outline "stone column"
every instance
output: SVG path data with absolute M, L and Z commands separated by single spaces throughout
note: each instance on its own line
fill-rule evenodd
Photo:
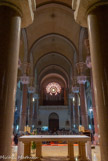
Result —
M 67 96 L 66 89 L 64 89 L 64 105 L 67 105 Z
M 24 142 L 24 155 L 25 159 L 21 159 L 24 161 L 28 161 L 31 160 L 27 158 L 30 158 L 30 151 L 31 143 L 29 142 Z
M 33 95 L 34 94 L 30 93 L 30 102 L 29 113 L 28 124 L 30 127 L 31 128 L 32 128 L 33 120 L 33 99 L 32 101 L 33 97 Z
M 96 106 L 99 123 L 100 136 L 101 156 L 101 161 L 106 161 L 108 157 L 108 20 L 108 2 L 104 1 L 106 2 L 96 3 L 98 4 L 93 8 L 90 8 L 88 15 L 88 27 L 90 43 L 91 58 L 93 75 L 93 79 L 95 98 Z
M 92 106 L 94 118 L 94 127 L 95 131 L 94 138 L 94 144 L 99 144 L 99 128 L 98 125 L 99 127 L 98 123 L 98 119 L 97 114 L 95 100 L 94 89 L 93 82 L 93 78 L 91 74 L 91 81 L 92 95 Z M 91 72 L 92 74 L 92 71 Z
M 33 95 L 35 91 L 35 87 L 33 87 L 32 83 L 33 85 L 33 78 L 31 78 L 31 86 L 28 87 L 28 92 L 30 97 L 29 98 L 29 111 L 28 120 L 28 124 L 32 130 L 33 118 L 33 106 L 34 102 L 33 104 L 34 99 Z
M 26 126 L 27 110 L 27 84 L 23 84 L 23 92 L 22 103 L 22 107 L 20 113 L 20 118 L 19 131 L 24 131 L 24 126 Z
M 39 102 L 39 98 L 38 94 L 34 94 L 34 100 L 35 98 L 34 107 L 34 114 L 33 118 L 34 122 L 33 120 L 34 124 L 34 128 L 37 128 L 38 124 L 38 108 Z
M 34 105 L 34 109 L 33 120 L 34 128 L 37 128 L 37 101 L 35 99 Z
M 89 161 L 89 160 L 86 155 L 86 142 L 80 142 L 79 145 L 79 157 L 80 159 L 78 160 L 83 161 Z
M 86 64 L 89 69 L 90 69 L 91 77 L 91 82 L 92 96 L 92 106 L 94 118 L 94 123 L 95 135 L 94 136 L 95 144 L 99 143 L 98 134 L 99 134 L 98 123 L 97 115 L 96 108 L 95 100 L 94 89 L 93 83 L 92 68 L 91 61 L 90 50 L 89 41 L 87 38 L 85 41 L 85 44 L 87 51 L 88 54 L 86 58 Z
M 36 142 L 36 155 L 37 159 L 35 160 L 40 161 L 40 159 L 42 156 L 42 142 Z
M 6 5 L 5 3 L 0 2 L 0 155 L 6 155 L 6 156 L 11 154 L 11 147 L 12 129 L 14 113 L 15 99 L 16 92 L 17 74 L 18 63 L 19 51 L 20 33 L 21 23 L 21 19 L 20 14 L 17 7 L 11 4 L 10 5 Z
M 79 94 L 75 93 L 75 127 L 78 131 L 79 129 L 80 121 L 79 108 L 78 99 L 78 95 Z
M 79 130 L 78 129 L 80 124 L 80 116 L 79 111 L 78 98 L 79 88 L 77 84 L 77 79 L 75 78 L 73 79 L 73 83 L 72 92 L 74 93 L 75 101 L 75 107 L 74 105 L 75 109 L 75 129 Z
M 81 111 L 82 125 L 86 128 L 84 129 L 88 129 L 88 113 L 86 104 L 85 99 L 85 88 L 84 84 L 80 84 L 80 95 L 81 107 Z
M 20 79 L 23 86 L 23 92 L 22 90 L 23 95 L 22 100 L 22 107 L 20 113 L 20 118 L 19 131 L 24 131 L 24 126 L 26 126 L 27 112 L 27 99 L 28 89 L 28 85 L 30 82 L 30 77 L 27 75 L 29 75 L 30 65 L 29 63 L 25 62 L 22 64 L 23 74 L 24 72 L 23 77 L 22 75 Z
M 74 154 L 74 142 L 69 141 L 68 144 L 68 153 L 69 161 L 75 161 Z
M 72 99 L 73 99 L 73 95 L 71 94 L 69 94 L 69 99 L 68 97 L 69 101 L 69 108 L 70 122 L 70 129 L 72 130 L 73 129 L 74 121 L 74 116 L 73 107 L 74 109 Z
M 86 76 L 84 76 L 84 73 L 85 63 L 81 62 L 80 61 L 77 65 L 78 72 L 79 76 L 77 76 L 77 80 L 80 86 L 80 97 L 81 111 L 82 124 L 86 130 L 87 128 L 88 130 L 88 114 L 86 102 L 85 97 L 85 88 Z
M 94 98 L 95 96 L 94 95 L 93 79 L 91 78 L 92 80 L 91 80 L 91 88 L 92 88 L 92 108 L 93 108 L 93 115 L 94 115 L 94 128 L 95 128 L 95 135 L 98 135 L 99 134 L 99 129 L 98 129 L 98 119 L 97 119 L 96 104 L 95 104 L 95 98 Z M 91 76 L 92 77 L 92 76 Z

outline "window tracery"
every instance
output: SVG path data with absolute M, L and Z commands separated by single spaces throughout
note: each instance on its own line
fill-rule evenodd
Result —
M 46 92 L 50 94 L 51 95 L 56 95 L 61 92 L 61 87 L 58 83 L 54 82 L 49 83 L 46 87 Z

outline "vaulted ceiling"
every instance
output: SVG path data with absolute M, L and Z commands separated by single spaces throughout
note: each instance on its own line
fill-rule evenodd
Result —
M 79 58 L 79 46 L 81 49 L 81 47 L 83 40 L 84 34 L 83 32 L 82 39 L 80 38 L 81 32 L 81 27 L 75 22 L 72 8 L 71 9 L 72 0 L 36 0 L 37 9 L 36 10 L 35 14 L 34 21 L 30 26 L 25 29 L 23 29 L 22 33 L 20 49 L 20 58 L 22 62 L 27 61 L 32 64 L 32 71 L 31 75 L 37 75 L 37 81 L 41 80 L 48 75 L 52 77 L 52 74 L 54 74 L 53 77 L 59 75 L 63 76 L 65 80 L 65 81 L 69 83 L 69 78 L 71 81 L 73 74 L 74 76 L 75 68 L 75 63 L 78 62 Z M 85 55 L 85 50 L 83 46 L 82 48 L 82 52 L 83 52 L 83 50 Z M 81 39 L 82 42 L 80 42 Z

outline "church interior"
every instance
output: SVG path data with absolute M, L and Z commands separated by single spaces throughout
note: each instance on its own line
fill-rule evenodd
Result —
M 108 161 L 108 97 L 108 0 L 1 0 L 0 3 L 0 89 L 0 159 L 10 161 L 28 160 L 47 161 Z M 18 155 L 24 155 L 25 158 L 21 159 Z M 37 157 L 31 159 L 32 155 Z

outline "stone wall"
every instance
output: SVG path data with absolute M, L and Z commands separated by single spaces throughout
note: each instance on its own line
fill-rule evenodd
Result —
M 70 125 L 66 125 L 66 123 L 67 119 L 70 123 L 70 116 L 68 112 L 68 106 L 39 106 L 39 113 L 38 117 L 41 122 L 42 122 L 41 126 L 39 126 L 37 127 L 48 126 L 49 122 L 49 115 L 52 113 L 56 113 L 59 117 L 59 129 L 65 128 L 66 129 L 70 129 Z

